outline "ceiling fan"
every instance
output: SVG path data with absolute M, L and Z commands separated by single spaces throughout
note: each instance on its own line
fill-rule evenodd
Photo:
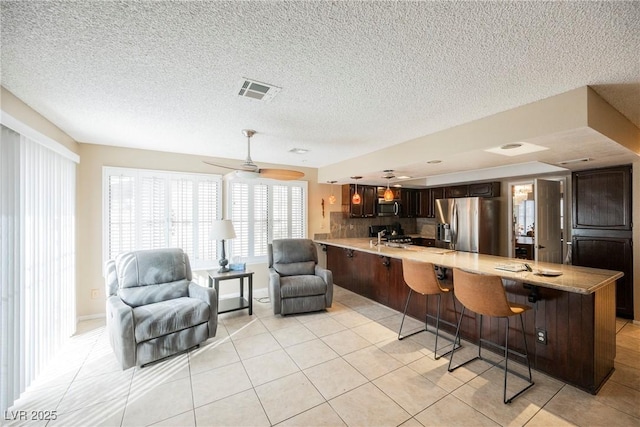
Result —
M 243 135 L 247 137 L 247 156 L 244 162 L 236 168 L 231 167 L 206 161 L 203 162 L 210 165 L 224 168 L 234 170 L 235 175 L 245 178 L 265 178 L 279 180 L 293 180 L 298 179 L 304 176 L 304 173 L 295 170 L 268 168 L 260 168 L 252 161 L 250 153 L 250 145 L 251 137 L 256 134 L 256 130 L 244 129 L 242 131 Z

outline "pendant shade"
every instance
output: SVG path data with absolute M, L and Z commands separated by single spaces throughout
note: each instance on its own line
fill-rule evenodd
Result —
M 355 191 L 352 197 L 352 204 L 357 205 L 361 204 L 361 197 L 358 192 L 357 181 L 358 179 L 362 178 L 361 176 L 358 176 L 354 177 L 350 177 L 356 181 L 355 186 Z

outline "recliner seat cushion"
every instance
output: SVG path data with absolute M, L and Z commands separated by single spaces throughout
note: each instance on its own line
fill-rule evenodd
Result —
M 208 321 L 210 314 L 209 306 L 204 301 L 186 297 L 177 298 L 137 307 L 133 309 L 135 329 L 134 331 L 136 342 L 140 342 L 159 337 L 197 325 Z
M 313 275 L 303 275 L 299 276 L 286 276 L 280 278 L 280 293 L 282 298 L 292 298 L 319 295 L 324 295 L 327 291 L 327 285 L 321 277 Z

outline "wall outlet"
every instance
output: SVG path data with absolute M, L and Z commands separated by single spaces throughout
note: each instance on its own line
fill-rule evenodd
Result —
M 99 296 L 99 290 L 97 289 L 91 289 L 91 299 L 97 299 Z
M 536 339 L 538 343 L 543 344 L 547 344 L 547 331 L 543 329 L 537 328 L 536 331 Z

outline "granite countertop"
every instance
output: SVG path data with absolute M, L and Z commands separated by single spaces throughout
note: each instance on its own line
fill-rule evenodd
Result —
M 580 294 L 590 294 L 601 288 L 613 283 L 619 278 L 623 276 L 622 272 L 561 264 L 548 263 L 464 252 L 431 247 L 408 245 L 404 248 L 396 248 L 384 246 L 370 246 L 372 240 L 375 244 L 375 239 L 365 238 L 344 238 L 334 239 L 314 240 L 319 244 L 345 248 L 399 259 L 403 258 L 432 263 L 447 268 L 459 268 L 477 273 L 498 275 L 504 278 L 528 283 L 534 285 Z M 499 264 L 522 264 L 526 261 L 531 267 L 533 272 L 526 271 L 514 272 L 496 269 Z M 536 273 L 542 272 L 553 273 L 557 272 L 562 274 L 556 276 L 545 276 Z

